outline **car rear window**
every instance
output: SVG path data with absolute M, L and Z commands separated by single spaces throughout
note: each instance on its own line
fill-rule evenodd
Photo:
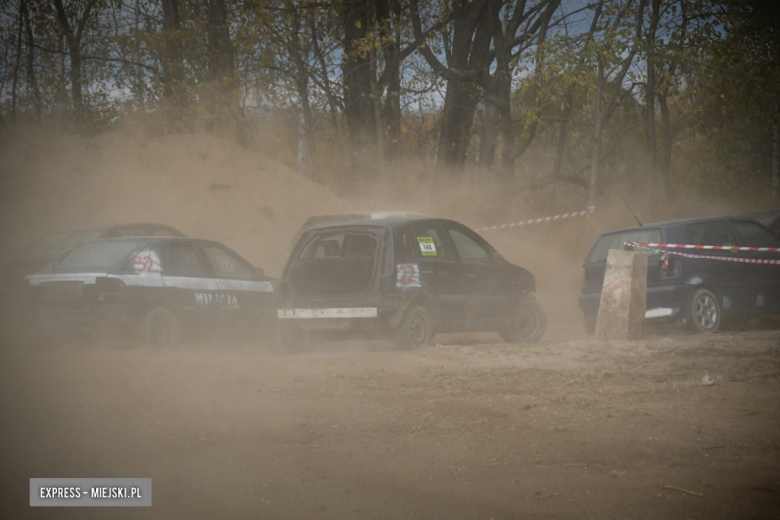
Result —
M 650 243 L 658 243 L 662 241 L 662 234 L 660 229 L 655 228 L 644 229 L 621 232 L 605 235 L 599 238 L 591 253 L 588 258 L 588 263 L 605 263 L 610 249 L 625 250 L 625 242 Z
M 732 221 L 732 224 L 743 238 L 748 247 L 780 247 L 780 237 L 758 224 L 746 221 Z
M 183 237 L 184 235 L 176 230 L 167 226 L 155 225 L 141 225 L 135 226 L 118 227 L 111 230 L 106 234 L 105 238 L 136 237 L 146 236 L 167 237 Z
M 123 240 L 121 241 L 101 241 L 89 243 L 76 248 L 64 257 L 56 266 L 56 271 L 83 272 L 97 271 L 97 272 L 121 270 L 136 252 L 149 245 L 149 241 Z
M 96 230 L 85 230 L 47 235 L 39 239 L 26 249 L 22 256 L 22 260 L 28 261 L 33 260 L 47 260 L 56 259 L 79 245 L 94 241 L 99 238 L 103 230 L 98 229 Z

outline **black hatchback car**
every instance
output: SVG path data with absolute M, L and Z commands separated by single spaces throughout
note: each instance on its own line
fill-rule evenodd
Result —
M 142 343 L 158 348 L 168 347 L 176 343 L 181 328 L 196 325 L 207 331 L 237 329 L 257 332 L 259 336 L 267 335 L 275 314 L 273 282 L 265 277 L 262 269 L 254 267 L 236 253 L 218 242 L 185 238 L 136 237 L 101 240 L 81 245 L 62 257 L 46 272 L 25 276 L 33 307 L 33 331 L 41 341 L 50 343 L 77 333 L 90 335 L 96 333 L 136 333 Z
M 535 280 L 530 272 L 508 262 L 480 236 L 466 226 L 450 220 L 425 218 L 361 221 L 313 228 L 304 232 L 294 247 L 281 277 L 278 309 L 279 327 L 285 347 L 294 350 L 320 338 L 339 338 L 352 335 L 375 338 L 394 338 L 398 349 L 422 348 L 429 345 L 435 332 L 498 331 L 506 342 L 536 342 L 542 337 L 546 324 L 544 312 L 534 298 Z
M 761 264 L 727 261 L 719 258 L 780 259 L 780 253 L 766 252 L 742 252 L 726 250 L 694 250 L 667 248 L 671 253 L 682 253 L 689 256 L 670 254 L 665 261 L 662 251 L 639 249 L 648 252 L 648 268 L 646 317 L 676 321 L 689 326 L 696 331 L 716 332 L 724 322 L 738 324 L 758 315 L 780 313 L 780 265 Z M 579 303 L 587 332 L 593 333 L 598 313 L 608 253 L 610 249 L 625 249 L 625 243 L 660 243 L 694 245 L 756 247 L 780 247 L 780 237 L 759 222 L 742 217 L 720 217 L 670 221 L 619 230 L 604 234 L 598 239 L 583 264 L 585 275 Z

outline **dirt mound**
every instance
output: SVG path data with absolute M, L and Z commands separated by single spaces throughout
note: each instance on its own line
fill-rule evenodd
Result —
M 3 244 L 2 259 L 7 261 L 42 234 L 74 228 L 130 222 L 161 222 L 174 226 L 189 236 L 215 239 L 223 242 L 272 275 L 280 275 L 291 239 L 308 215 L 345 211 L 342 201 L 326 188 L 307 180 L 292 170 L 260 153 L 245 150 L 232 141 L 200 134 L 170 135 L 151 140 L 118 133 L 108 133 L 93 138 L 69 137 L 13 136 L 0 144 L 0 239 Z

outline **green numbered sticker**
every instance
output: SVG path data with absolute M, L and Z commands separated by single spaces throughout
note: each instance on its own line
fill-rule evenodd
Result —
M 423 256 L 437 256 L 435 245 L 432 237 L 417 237 L 420 247 Z

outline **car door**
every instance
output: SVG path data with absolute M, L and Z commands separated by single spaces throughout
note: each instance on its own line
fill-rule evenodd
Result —
M 448 223 L 444 226 L 457 258 L 457 265 L 453 267 L 454 282 L 457 286 L 457 292 L 465 294 L 467 303 L 465 310 L 465 317 L 468 322 L 500 317 L 509 302 L 509 282 L 507 270 L 501 268 L 504 264 L 499 265 L 493 248 L 473 231 L 463 226 Z
M 703 270 L 701 279 L 715 284 L 721 293 L 721 304 L 724 315 L 728 315 L 742 312 L 751 300 L 750 291 L 749 271 L 746 264 L 721 260 L 717 260 L 713 259 L 701 259 L 695 264 Z M 684 226 L 688 244 L 695 245 L 722 246 L 738 246 L 739 242 L 725 221 L 713 221 L 695 222 Z M 709 257 L 736 257 L 735 253 L 727 250 L 704 250 L 701 255 Z
M 749 263 L 738 263 L 740 269 L 745 272 L 747 298 L 745 310 L 751 314 L 759 314 L 780 311 L 780 265 Z M 780 237 L 758 223 L 746 220 L 734 220 L 730 223 L 742 240 L 742 245 L 748 247 L 763 247 L 776 248 L 780 247 Z M 764 260 L 780 260 L 780 253 L 772 252 L 743 252 L 738 255 L 749 259 Z
M 432 222 L 425 222 L 412 227 L 411 236 L 412 246 L 415 252 L 416 260 L 419 265 L 421 282 L 430 286 L 437 295 L 439 301 L 442 321 L 446 322 L 464 319 L 467 305 L 466 295 L 457 280 L 458 264 L 456 257 L 444 235 L 444 231 L 438 223 Z
M 254 268 L 244 259 L 224 245 L 214 242 L 207 242 L 200 245 L 216 278 L 218 293 L 215 303 L 221 316 L 229 320 L 253 320 L 260 319 L 264 313 L 268 311 L 272 305 L 273 289 L 270 281 L 257 279 Z
M 214 318 L 213 308 L 219 289 L 205 258 L 197 246 L 191 241 L 177 241 L 170 242 L 163 248 L 162 283 L 168 291 L 168 298 L 187 316 L 193 317 L 199 321 L 205 320 L 209 321 Z

